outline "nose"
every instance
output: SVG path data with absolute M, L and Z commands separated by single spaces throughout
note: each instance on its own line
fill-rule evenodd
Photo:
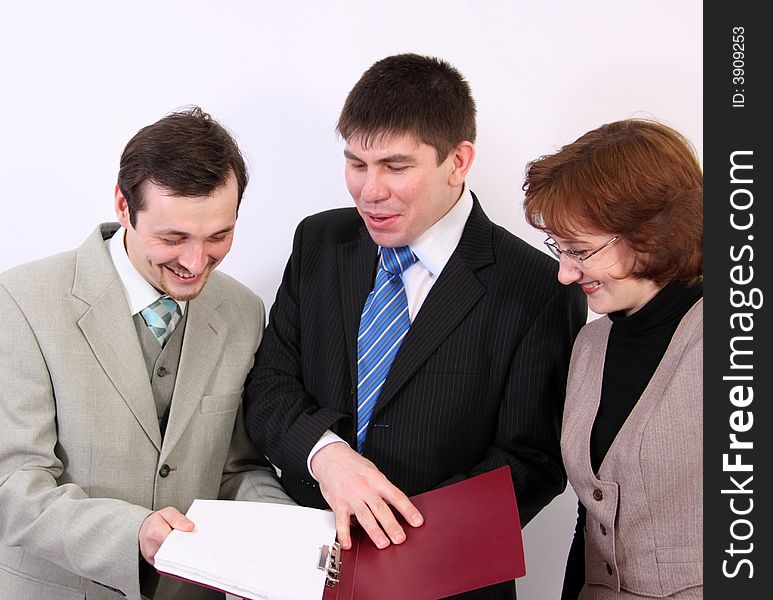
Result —
M 361 193 L 361 198 L 366 202 L 377 202 L 385 199 L 389 197 L 389 192 L 388 187 L 380 176 L 376 169 L 372 169 L 367 175 Z
M 208 262 L 207 254 L 203 243 L 191 241 L 185 245 L 177 261 L 192 274 L 197 275 L 203 272 Z
M 577 281 L 582 277 L 582 271 L 577 262 L 562 254 L 559 259 L 559 269 L 557 278 L 563 285 L 568 285 Z

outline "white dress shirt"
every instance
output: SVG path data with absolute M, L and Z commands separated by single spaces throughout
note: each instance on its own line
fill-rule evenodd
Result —
M 408 245 L 418 260 L 400 275 L 406 291 L 410 321 L 413 322 L 429 292 L 458 245 L 465 226 L 473 207 L 473 198 L 465 184 L 460 198 L 447 213 L 414 241 Z M 311 461 L 314 455 L 326 445 L 336 442 L 347 442 L 328 429 L 311 450 L 307 460 L 307 466 L 310 474 L 314 477 L 311 467 Z
M 160 298 L 165 295 L 150 284 L 137 270 L 131 261 L 125 248 L 125 229 L 121 226 L 112 237 L 106 241 L 112 260 L 122 284 L 130 310 L 131 317 L 133 316 Z M 176 300 L 181 310 L 181 314 L 185 313 L 187 302 Z

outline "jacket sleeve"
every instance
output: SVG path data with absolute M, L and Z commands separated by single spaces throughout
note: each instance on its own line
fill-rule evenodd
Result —
M 579 287 L 561 285 L 539 313 L 514 354 L 496 437 L 496 445 L 489 451 L 489 456 L 496 456 L 500 448 L 506 448 L 514 480 L 522 524 L 526 524 L 557 495 L 565 489 L 566 479 L 560 452 L 560 435 L 568 369 L 574 340 L 587 319 L 587 302 Z M 513 421 L 518 425 L 511 429 Z
M 514 350 L 505 383 L 495 435 L 483 459 L 468 472 L 449 479 L 444 485 L 506 465 L 511 468 L 522 527 L 526 524 L 557 495 L 565 489 L 566 477 L 561 458 L 560 435 L 568 369 L 573 342 L 587 318 L 587 302 L 576 286 L 557 286 L 554 292 L 537 312 L 531 325 Z
M 9 547 L 20 547 L 67 570 L 106 586 L 120 590 L 130 598 L 140 598 L 138 530 L 151 510 L 116 499 L 89 497 L 83 489 L 63 477 L 65 457 L 57 444 L 57 421 L 56 400 L 47 366 L 34 332 L 22 311 L 4 286 L 0 285 L 0 312 L 3 316 L 3 331 L 0 337 L 0 421 L 3 425 L 0 437 L 0 544 Z
M 244 424 L 244 407 L 240 406 L 236 418 L 230 444 L 223 471 L 219 495 L 220 499 L 288 504 L 295 504 L 282 487 L 271 464 L 255 447 L 248 438 Z M 249 318 L 251 327 L 244 327 L 242 333 L 254 341 L 254 348 L 260 347 L 265 327 L 265 311 L 263 301 L 253 294 L 249 294 L 247 305 L 240 308 L 242 318 Z
M 264 339 L 257 351 L 254 365 L 245 384 L 245 415 L 247 432 L 252 440 L 274 465 L 300 479 L 310 479 L 307 464 L 308 455 L 323 433 L 336 422 L 349 416 L 319 405 L 315 398 L 305 391 L 301 350 L 300 307 L 304 221 L 299 226 L 295 234 L 292 253 L 285 270 L 282 282 L 271 310 Z

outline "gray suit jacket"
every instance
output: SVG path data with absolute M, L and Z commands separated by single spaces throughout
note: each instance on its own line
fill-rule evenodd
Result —
M 570 483 L 587 511 L 585 540 L 586 584 L 581 594 L 582 599 L 659 597 L 702 598 L 703 489 L 702 470 L 703 378 L 703 301 L 699 300 L 683 318 L 650 382 L 609 449 L 596 476 L 591 468 L 589 442 L 600 399 L 604 360 L 611 321 L 605 317 L 592 322 L 581 330 L 574 347 L 568 381 L 562 432 L 562 455 Z
M 199 297 L 190 302 L 179 367 L 167 429 L 162 441 L 147 370 L 123 289 L 104 242 L 117 230 L 117 224 L 103 224 L 76 250 L 18 267 L 0 275 L 0 314 L 3 320 L 0 347 L 0 589 L 4 598 L 49 599 L 140 598 L 137 531 L 149 512 L 172 504 L 184 513 L 195 498 L 236 498 L 244 500 L 289 502 L 264 459 L 252 448 L 244 433 L 241 406 L 242 386 L 263 332 L 264 310 L 259 298 L 229 276 L 214 271 Z M 180 583 L 164 577 L 155 598 L 190 598 L 196 591 L 181 592 Z

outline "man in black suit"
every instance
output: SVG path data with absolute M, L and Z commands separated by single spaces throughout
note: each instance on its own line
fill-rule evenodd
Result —
M 511 468 L 523 525 L 566 486 L 559 450 L 560 424 L 568 363 L 573 340 L 586 319 L 586 303 L 580 292 L 557 283 L 555 261 L 490 221 L 464 180 L 475 155 L 475 105 L 467 83 L 457 70 L 439 59 L 409 54 L 386 57 L 367 70 L 348 96 L 336 127 L 345 141 L 346 183 L 357 208 L 332 210 L 306 218 L 296 230 L 293 250 L 246 388 L 247 429 L 253 441 L 281 471 L 282 485 L 300 505 L 334 509 L 340 545 L 350 547 L 350 520 L 353 515 L 379 548 L 404 541 L 406 534 L 391 510 L 399 511 L 410 525 L 419 526 L 424 518 L 406 497 L 505 465 Z M 386 293 L 385 314 L 395 305 L 394 324 L 402 318 L 405 328 L 393 335 L 387 324 L 383 337 L 393 336 L 388 349 L 370 349 L 371 311 Z M 371 374 L 367 360 L 383 352 Z M 502 597 L 513 597 L 511 582 Z

